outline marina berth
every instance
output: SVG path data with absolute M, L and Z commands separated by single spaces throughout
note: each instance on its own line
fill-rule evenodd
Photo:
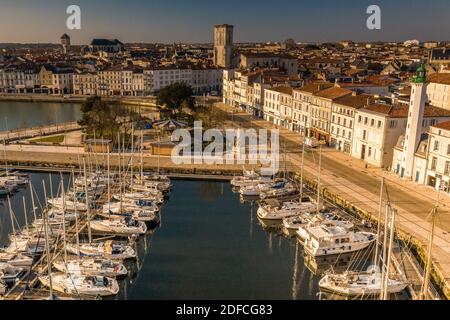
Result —
M 313 227 L 308 230 L 309 236 L 306 238 L 304 246 L 306 252 L 311 255 L 314 256 L 339 255 L 340 254 L 358 251 L 366 248 L 376 240 L 376 235 L 368 232 L 357 232 L 349 231 L 342 227 L 330 226 L 332 227 L 322 226 L 316 226 L 318 227 Z

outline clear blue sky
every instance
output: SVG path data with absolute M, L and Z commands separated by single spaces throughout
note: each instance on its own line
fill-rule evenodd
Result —
M 124 42 L 212 42 L 212 27 L 216 24 L 229 23 L 235 25 L 235 41 L 280 41 L 290 38 L 304 42 L 338 41 L 344 39 L 359 41 L 388 41 L 414 39 L 425 40 L 450 40 L 450 0 L 316 0 L 312 1 L 298 0 L 129 0 L 122 1 L 74 0 L 0 0 L 0 42 L 58 42 L 61 34 L 67 32 L 71 37 L 73 43 L 81 44 L 89 42 L 93 37 L 117 38 Z M 378 4 L 382 10 L 382 31 L 369 31 L 366 27 L 366 8 L 371 4 Z M 69 4 L 78 4 L 82 11 L 82 30 L 69 30 L 65 29 L 66 9 Z

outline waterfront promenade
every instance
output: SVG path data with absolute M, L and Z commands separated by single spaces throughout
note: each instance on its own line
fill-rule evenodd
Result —
M 446 281 L 445 294 L 450 297 L 450 196 L 443 194 L 438 194 L 435 190 L 399 179 L 396 175 L 378 168 L 367 166 L 364 162 L 344 154 L 336 150 L 324 148 L 323 153 L 321 180 L 322 187 L 327 190 L 338 194 L 347 201 L 373 216 L 377 216 L 379 208 L 381 177 L 385 179 L 391 202 L 397 210 L 397 227 L 417 239 L 426 248 L 431 228 L 430 214 L 438 200 L 439 206 L 436 232 L 434 241 L 433 258 L 433 263 L 440 278 Z M 293 166 L 290 170 L 299 172 L 301 164 L 301 138 L 299 134 L 277 127 L 280 131 L 280 146 L 285 148 L 287 158 Z M 218 102 L 217 107 L 229 113 L 230 124 L 239 127 L 268 128 L 267 129 L 275 128 L 275 126 L 263 120 L 256 119 L 245 113 L 232 111 L 230 107 Z M 305 152 L 305 161 L 304 168 L 306 177 L 312 180 L 316 179 L 318 166 L 318 149 Z
M 56 124 L 27 128 L 16 129 L 7 131 L 0 131 L 0 141 L 5 142 L 9 142 L 37 137 L 47 136 L 52 134 L 65 133 L 71 131 L 80 130 L 81 126 L 76 122 L 67 122 L 69 123 Z

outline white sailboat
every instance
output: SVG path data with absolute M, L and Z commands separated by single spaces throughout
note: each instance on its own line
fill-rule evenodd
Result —
M 321 289 L 342 295 L 349 296 L 379 295 L 382 289 L 382 277 L 380 272 L 346 272 L 343 274 L 326 274 L 319 282 L 319 286 Z M 387 293 L 392 294 L 402 292 L 408 285 L 408 283 L 391 279 L 388 279 L 387 284 Z
M 117 278 L 123 277 L 127 275 L 128 271 L 122 262 L 112 260 L 103 258 L 89 257 L 85 257 L 71 256 L 65 260 L 61 258 L 53 262 L 53 266 L 60 272 L 83 275 L 96 275 Z
M 79 246 L 76 244 L 69 243 L 66 245 L 67 251 L 73 254 L 81 256 L 99 257 L 100 256 L 109 259 L 115 260 L 119 260 L 136 259 L 136 253 L 134 249 L 130 246 L 125 244 L 119 243 L 109 240 L 110 241 L 91 243 L 80 243 Z
M 74 295 L 99 296 L 101 297 L 118 295 L 119 287 L 117 280 L 115 279 L 103 276 L 93 276 L 75 275 L 62 273 L 60 274 L 52 274 L 51 279 L 51 284 L 49 276 L 40 276 L 39 279 L 42 284 L 47 287 L 52 287 L 52 289 L 58 292 Z
M 144 235 L 147 231 L 147 227 L 145 223 L 141 221 L 137 221 L 128 217 L 124 217 L 126 218 L 107 220 L 109 219 L 99 220 L 95 220 L 90 222 L 92 230 L 99 232 L 123 236 L 136 235 Z

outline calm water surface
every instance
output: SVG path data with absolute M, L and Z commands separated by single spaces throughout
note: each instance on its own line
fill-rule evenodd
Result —
M 76 121 L 81 118 L 80 104 L 68 103 L 36 102 L 24 102 L 0 101 L 0 131 L 10 130 L 12 129 L 30 127 L 67 122 Z
M 310 299 L 316 299 L 318 277 L 313 275 L 304 265 L 302 248 L 296 242 L 263 230 L 256 217 L 256 205 L 239 203 L 239 195 L 232 193 L 229 183 L 190 181 L 173 181 L 174 187 L 169 201 L 162 207 L 162 225 L 145 237 L 141 237 L 137 245 L 139 256 L 137 263 L 129 263 L 130 276 L 121 283 L 122 290 L 117 299 Z M 31 203 L 28 188 L 23 188 L 12 196 L 12 207 L 18 224 L 23 226 L 25 221 L 23 211 L 22 196 L 26 197 L 27 202 L 28 220 L 32 219 Z M 8 242 L 7 236 L 11 231 L 11 225 L 6 198 L 1 198 L 0 203 L 0 245 L 5 246 Z M 49 174 L 34 174 L 30 175 L 39 197 L 40 203 L 44 203 L 44 196 L 42 190 L 42 179 L 46 184 L 49 195 Z M 54 194 L 58 192 L 59 174 L 52 174 L 52 189 Z M 67 185 L 69 176 L 64 176 Z

